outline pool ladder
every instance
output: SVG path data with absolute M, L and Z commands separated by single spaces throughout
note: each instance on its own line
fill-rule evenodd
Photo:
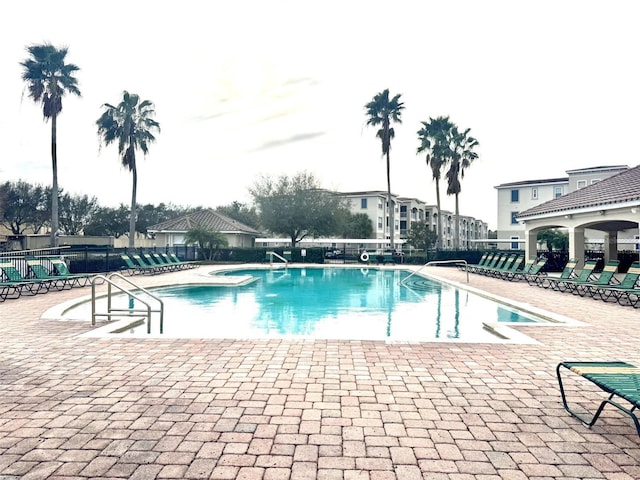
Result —
M 106 317 L 110 319 L 114 316 L 119 315 L 126 312 L 130 315 L 134 313 L 142 313 L 147 320 L 147 333 L 151 334 L 151 325 L 152 313 L 159 313 L 159 319 L 160 335 L 163 331 L 164 304 L 162 300 L 145 289 L 136 284 L 119 273 L 115 272 L 107 276 L 103 275 L 96 275 L 92 280 L 91 285 L 92 289 L 91 298 L 91 305 L 92 325 L 95 326 L 97 317 Z M 96 282 L 99 280 L 107 284 L 107 312 L 96 312 Z M 129 308 L 115 308 L 112 304 L 112 298 L 114 289 L 129 296 Z M 135 291 L 144 293 L 150 298 L 158 303 L 157 309 L 152 309 L 150 302 Z M 132 306 L 135 299 L 146 307 L 142 309 L 137 309 Z M 115 279 L 126 283 L 134 289 L 127 288 L 119 284 Z
M 419 269 L 413 272 L 409 275 L 400 281 L 400 285 L 404 285 L 405 282 L 414 275 L 420 272 L 424 268 L 430 265 L 443 264 L 463 264 L 467 279 L 467 283 L 469 283 L 469 274 L 466 260 L 442 260 L 440 261 L 430 261 L 421 266 Z
M 265 254 L 269 255 L 270 261 L 270 266 L 272 269 L 274 265 L 273 258 L 275 257 L 283 261 L 284 262 L 285 270 L 287 270 L 289 261 L 287 259 L 273 251 L 269 251 Z

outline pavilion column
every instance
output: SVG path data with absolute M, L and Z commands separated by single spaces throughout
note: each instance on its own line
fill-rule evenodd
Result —
M 604 261 L 605 263 L 613 259 L 617 259 L 618 253 L 617 243 L 618 233 L 617 231 L 607 231 L 604 235 Z
M 535 231 L 525 229 L 525 260 L 535 260 L 537 257 L 537 232 Z
M 584 229 L 576 227 L 568 227 L 569 243 L 569 258 L 574 258 L 578 260 L 576 268 L 580 269 L 584 264 Z

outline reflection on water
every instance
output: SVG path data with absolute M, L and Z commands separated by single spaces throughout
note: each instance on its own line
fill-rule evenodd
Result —
M 534 321 L 485 298 L 437 282 L 414 276 L 403 287 L 399 282 L 409 274 L 403 271 L 380 269 L 326 268 L 290 268 L 286 270 L 243 270 L 226 274 L 254 275 L 260 280 L 244 286 L 184 286 L 168 287 L 155 290 L 165 301 L 165 334 L 170 335 L 256 338 L 290 336 L 339 339 L 406 340 L 436 340 L 495 341 L 494 336 L 482 328 L 483 322 L 515 322 Z

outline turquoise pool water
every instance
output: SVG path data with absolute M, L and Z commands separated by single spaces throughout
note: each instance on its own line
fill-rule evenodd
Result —
M 520 324 L 537 322 L 535 318 L 470 292 L 415 275 L 402 286 L 401 281 L 410 274 L 406 271 L 385 269 L 335 268 L 290 268 L 277 270 L 239 270 L 220 273 L 224 275 L 250 275 L 258 280 L 243 286 L 182 285 L 154 289 L 153 293 L 162 298 L 165 304 L 164 337 L 248 338 L 292 338 L 380 340 L 401 341 L 438 341 L 494 342 L 503 340 L 485 328 L 485 324 Z M 146 326 L 141 325 L 123 333 L 146 333 Z M 159 331 L 157 324 L 152 323 L 152 333 Z

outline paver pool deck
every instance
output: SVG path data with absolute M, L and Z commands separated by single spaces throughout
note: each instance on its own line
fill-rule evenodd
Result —
M 557 362 L 569 360 L 623 360 L 640 366 L 640 310 L 517 283 L 471 274 L 469 283 L 472 287 L 577 320 L 581 324 L 515 327 L 539 343 L 517 344 L 397 343 L 361 341 L 167 339 L 149 338 L 91 338 L 79 335 L 91 330 L 90 322 L 67 322 L 40 319 L 44 311 L 57 304 L 88 293 L 88 287 L 0 302 L 0 479 L 231 479 L 254 480 L 307 479 L 380 480 L 449 479 L 453 480 L 588 479 L 633 480 L 640 479 L 640 439 L 630 419 L 611 407 L 591 430 L 566 413 L 561 404 L 555 370 Z M 144 285 L 179 282 L 196 272 L 192 271 L 133 277 Z M 426 272 L 465 284 L 465 273 L 452 268 L 430 267 Z M 582 386 L 583 405 L 594 405 L 602 395 L 588 384 Z M 566 386 L 575 399 L 577 383 Z

